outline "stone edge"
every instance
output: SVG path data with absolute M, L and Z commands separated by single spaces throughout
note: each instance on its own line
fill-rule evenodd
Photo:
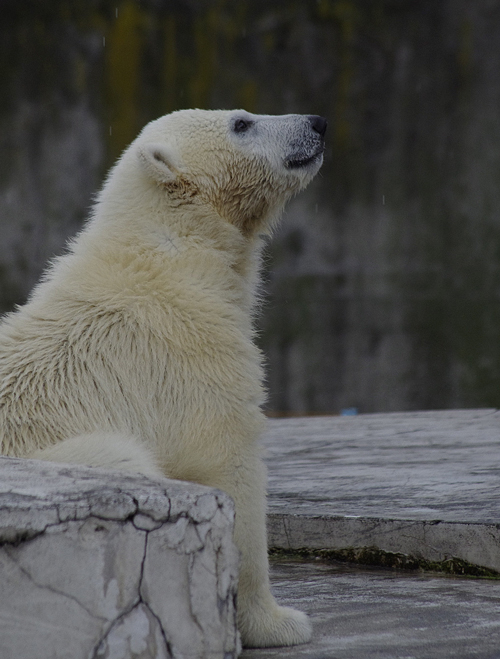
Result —
M 379 565 L 412 569 L 423 569 L 479 576 L 500 577 L 500 525 L 456 522 L 403 520 L 361 517 L 320 516 L 268 513 L 268 542 L 271 553 L 291 553 L 304 556 L 320 556 L 372 565 Z

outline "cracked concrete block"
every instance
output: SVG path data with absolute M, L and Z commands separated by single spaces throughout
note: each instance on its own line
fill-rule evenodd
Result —
M 139 604 L 121 618 L 117 620 L 99 646 L 95 655 L 95 659 L 121 659 L 125 657 L 134 657 L 134 659 L 148 659 L 153 657 L 157 659 L 172 659 L 173 656 L 169 650 L 168 643 L 161 625 L 148 607 L 143 604 Z
M 167 480 L 153 481 L 135 474 L 0 457 L 0 658 L 9 659 L 229 659 L 238 655 L 240 647 L 236 624 L 235 599 L 237 583 L 238 555 L 232 540 L 233 503 L 224 493 L 193 484 Z

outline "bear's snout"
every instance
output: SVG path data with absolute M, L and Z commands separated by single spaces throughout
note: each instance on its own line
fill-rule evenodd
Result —
M 323 117 L 316 115 L 308 115 L 307 117 L 311 125 L 313 130 L 318 133 L 322 137 L 324 137 L 327 127 L 327 120 Z
M 293 139 L 290 144 L 290 150 L 285 159 L 285 167 L 290 170 L 305 170 L 311 165 L 321 166 L 325 143 L 325 135 L 327 127 L 327 119 L 318 115 L 296 115 L 298 120 L 296 124 L 299 134 L 295 134 Z

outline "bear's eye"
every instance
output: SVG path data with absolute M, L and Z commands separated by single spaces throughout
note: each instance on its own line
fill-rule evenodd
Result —
M 233 129 L 235 133 L 241 133 L 245 132 L 250 128 L 253 123 L 254 122 L 247 120 L 243 119 L 239 118 L 241 119 L 238 119 L 234 122 Z

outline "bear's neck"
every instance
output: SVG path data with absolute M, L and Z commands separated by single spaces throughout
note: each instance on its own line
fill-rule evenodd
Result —
M 136 271 L 139 278 L 145 273 L 158 273 L 158 286 L 162 285 L 164 274 L 175 271 L 177 277 L 185 274 L 187 282 L 197 278 L 219 295 L 227 297 L 250 315 L 254 307 L 259 281 L 259 275 L 263 240 L 257 235 L 244 235 L 242 231 L 223 218 L 213 207 L 196 199 L 188 203 L 168 202 L 168 199 L 148 196 L 142 196 L 142 205 L 130 197 L 121 209 L 102 196 L 95 209 L 94 217 L 80 235 L 73 247 L 74 255 L 91 255 L 100 260 L 111 259 L 127 267 L 127 273 Z M 149 201 L 147 209 L 144 203 L 145 199 Z

